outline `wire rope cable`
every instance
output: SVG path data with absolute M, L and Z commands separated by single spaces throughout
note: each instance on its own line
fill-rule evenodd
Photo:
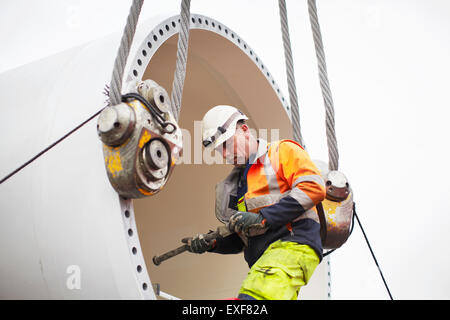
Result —
M 320 84 L 326 113 L 326 131 L 329 160 L 329 170 L 338 170 L 339 155 L 338 151 L 335 127 L 335 119 L 334 106 L 328 76 L 324 50 L 321 32 L 318 17 L 316 4 L 316 0 L 308 0 L 308 8 L 316 54 L 318 64 Z
M 171 99 L 172 111 L 176 121 L 178 121 L 181 105 L 184 84 L 186 73 L 186 69 L 188 53 L 188 47 L 190 24 L 190 0 L 182 0 L 181 4 L 180 21 L 180 28 L 177 47 L 177 51 L 176 68 L 174 73 L 174 77 L 172 85 Z
M 290 37 L 289 32 L 287 12 L 286 4 L 285 0 L 279 0 L 279 7 L 281 28 L 285 59 L 285 60 L 288 88 L 290 102 L 291 118 L 293 132 L 293 136 L 294 140 L 300 143 L 304 148 L 305 146 L 301 132 L 299 110 L 297 91 L 295 81 L 293 61 Z
M 335 119 L 334 106 L 329 81 L 322 38 L 317 11 L 316 0 L 308 0 L 308 9 L 313 36 L 318 66 L 320 83 L 326 114 L 326 130 L 330 170 L 338 170 L 339 160 L 339 156 L 335 128 Z M 353 230 L 354 222 L 355 217 L 362 232 L 373 259 L 377 267 L 390 298 L 392 301 L 393 298 L 371 246 L 367 236 L 356 212 L 356 207 L 354 202 L 353 204 L 353 213 L 352 224 L 350 234 Z M 335 251 L 335 249 L 325 252 L 324 256 L 325 256 Z
M 110 86 L 110 90 L 109 92 L 111 105 L 118 105 L 121 101 L 121 90 L 122 86 L 123 74 L 134 36 L 138 20 L 144 0 L 133 0 L 121 40 L 117 55 L 114 64 Z

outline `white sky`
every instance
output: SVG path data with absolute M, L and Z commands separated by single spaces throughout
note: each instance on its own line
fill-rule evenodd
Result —
M 354 190 L 357 211 L 395 299 L 450 299 L 449 257 L 446 234 L 450 226 L 450 209 L 446 202 L 450 189 L 448 185 L 450 156 L 448 149 L 450 105 L 448 96 L 450 67 L 450 2 L 443 0 L 318 0 L 318 8 L 336 114 L 336 127 L 340 156 L 340 168 L 349 178 Z M 2 0 L 0 7 L 0 72 L 19 66 L 114 32 L 123 30 L 131 1 L 45 0 Z M 277 0 L 232 0 L 224 1 L 192 0 L 191 12 L 210 16 L 231 28 L 252 47 L 268 68 L 287 98 L 287 90 Z M 306 1 L 287 0 L 287 4 L 303 135 L 312 158 L 327 160 L 323 105 L 318 81 L 316 61 L 307 11 Z M 346 244 L 331 255 L 332 297 L 336 299 L 384 299 L 388 297 L 360 230 L 357 226 Z M 140 21 L 168 11 L 179 12 L 180 0 L 161 1 L 147 0 L 144 5 Z

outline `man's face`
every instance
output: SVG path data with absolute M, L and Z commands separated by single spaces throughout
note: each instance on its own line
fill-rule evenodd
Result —
M 249 156 L 249 142 L 249 132 L 248 128 L 245 124 L 238 127 L 236 130 L 235 134 L 220 146 L 215 149 L 219 151 L 226 162 L 235 166 L 241 166 L 245 165 L 247 160 Z

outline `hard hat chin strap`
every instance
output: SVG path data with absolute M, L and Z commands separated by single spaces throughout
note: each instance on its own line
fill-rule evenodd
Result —
M 243 115 L 243 113 L 242 112 L 238 110 L 230 116 L 226 122 L 221 126 L 218 126 L 216 133 L 212 136 L 208 138 L 203 140 L 203 142 L 202 142 L 204 147 L 207 147 L 217 140 L 219 136 L 225 133 L 228 129 L 230 125 L 238 116 Z

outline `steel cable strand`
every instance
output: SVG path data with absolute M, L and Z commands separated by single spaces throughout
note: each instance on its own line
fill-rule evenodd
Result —
M 185 77 L 186 75 L 186 71 L 188 48 L 189 35 L 190 27 L 190 0 L 182 0 L 181 6 L 180 21 L 180 28 L 178 42 L 177 52 L 176 69 L 174 73 L 174 77 L 172 87 L 171 99 L 172 105 L 172 111 L 175 118 L 178 121 L 180 111 Z
M 308 8 L 311 26 L 312 29 L 316 55 L 318 61 L 319 77 L 321 89 L 325 107 L 326 117 L 326 130 L 329 160 L 329 170 L 338 170 L 339 155 L 338 151 L 335 127 L 335 120 L 334 105 L 328 78 L 326 62 L 319 22 L 317 13 L 316 2 L 315 0 L 308 0 Z
M 110 105 L 116 105 L 121 103 L 121 94 L 123 74 L 135 32 L 138 20 L 144 0 L 133 0 L 133 2 L 128 16 L 127 21 L 118 51 L 114 64 L 111 81 L 110 88 Z
M 294 140 L 300 143 L 304 148 L 305 146 L 301 132 L 300 120 L 299 111 L 297 91 L 295 82 L 293 62 L 290 38 L 289 33 L 287 13 L 286 4 L 285 0 L 279 0 L 280 19 L 283 43 L 285 59 L 288 87 L 290 103 L 291 117 L 293 132 L 293 136 Z

